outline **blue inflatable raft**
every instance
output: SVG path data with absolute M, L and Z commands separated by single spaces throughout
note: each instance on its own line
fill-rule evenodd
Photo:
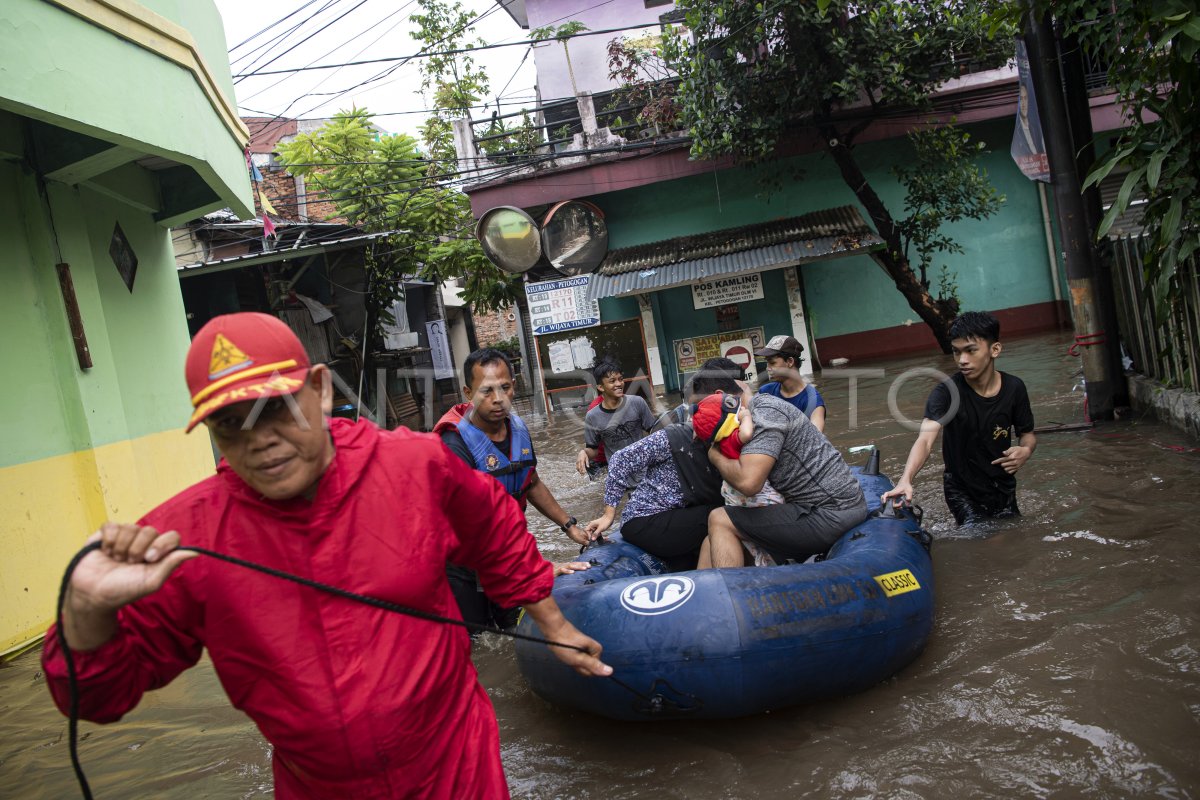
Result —
M 610 543 L 587 550 L 592 569 L 558 578 L 553 595 L 569 621 L 604 645 L 603 660 L 614 668 L 614 680 L 584 678 L 560 663 L 544 645 L 517 640 L 518 666 L 533 690 L 549 702 L 615 719 L 634 720 L 682 718 L 709 719 L 743 716 L 864 690 L 896 673 L 919 655 L 932 629 L 934 605 L 929 539 L 910 510 L 879 509 L 878 497 L 892 486 L 888 478 L 854 469 L 872 513 L 867 520 L 841 537 L 821 562 L 764 568 L 742 568 L 668 573 L 663 562 L 614 535 Z M 541 633 L 526 617 L 517 630 L 532 636 Z

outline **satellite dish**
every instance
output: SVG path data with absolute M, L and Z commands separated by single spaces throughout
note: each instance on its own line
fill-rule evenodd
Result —
M 527 213 L 517 207 L 501 206 L 486 211 L 477 223 L 476 234 L 487 257 L 502 270 L 515 274 L 526 272 L 538 263 L 542 254 L 542 243 L 536 223 Z
M 594 272 L 608 254 L 608 234 L 603 212 L 591 202 L 580 200 L 571 200 L 558 203 L 551 208 L 544 219 L 541 232 L 542 248 L 551 264 L 560 272 L 568 276 L 573 276 Z

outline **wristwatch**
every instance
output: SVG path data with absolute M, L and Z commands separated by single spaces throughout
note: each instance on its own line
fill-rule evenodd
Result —
M 567 520 L 560 526 L 562 531 L 565 533 L 569 531 L 570 528 L 575 526 L 578 524 L 578 520 L 573 516 L 569 516 Z

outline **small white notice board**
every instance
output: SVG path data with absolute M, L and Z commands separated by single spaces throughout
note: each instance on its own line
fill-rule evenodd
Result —
M 694 309 L 702 309 L 727 305 L 764 298 L 761 273 L 750 273 L 739 275 L 723 276 L 692 285 Z

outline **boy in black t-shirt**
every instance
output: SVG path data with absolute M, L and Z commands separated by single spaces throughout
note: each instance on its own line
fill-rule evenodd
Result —
M 1036 448 L 1034 420 L 1025 385 L 1018 377 L 997 371 L 994 362 L 1003 348 L 999 340 L 1000 325 L 994 316 L 985 312 L 965 312 L 952 323 L 949 334 L 959 372 L 933 389 L 927 401 L 920 433 L 909 454 L 903 474 L 895 488 L 881 496 L 882 503 L 897 497 L 910 502 L 913 495 L 912 481 L 922 467 L 943 427 L 944 493 L 948 507 L 961 527 L 988 518 L 1018 516 L 1015 473 L 1026 463 Z M 1019 440 L 1012 444 L 1013 431 Z

